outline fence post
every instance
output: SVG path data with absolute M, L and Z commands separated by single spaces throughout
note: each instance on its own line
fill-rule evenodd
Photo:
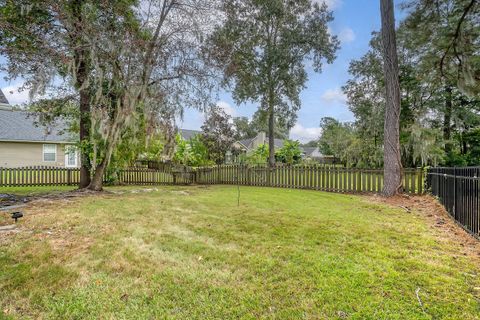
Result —
M 453 215 L 456 220 L 457 204 L 457 199 L 456 195 L 457 185 L 457 171 L 455 166 L 453 169 L 454 173 L 453 194 Z
M 69 169 L 67 169 L 67 185 L 71 185 L 71 170 Z

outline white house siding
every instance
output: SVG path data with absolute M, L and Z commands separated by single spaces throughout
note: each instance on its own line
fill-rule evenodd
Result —
M 0 167 L 8 168 L 30 166 L 50 166 L 65 167 L 65 144 L 45 142 L 45 144 L 53 144 L 57 145 L 56 152 L 56 161 L 43 161 L 43 142 L 4 142 L 0 141 Z M 77 157 L 77 164 L 79 164 L 79 160 Z

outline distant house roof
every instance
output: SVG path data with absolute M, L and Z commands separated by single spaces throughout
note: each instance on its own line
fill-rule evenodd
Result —
M 248 148 L 248 147 L 252 142 L 255 139 L 253 138 L 249 138 L 251 139 L 246 139 L 238 141 L 240 143 L 244 146 Z
M 12 109 L 0 109 L 0 141 L 37 142 L 75 142 L 76 140 L 70 133 L 64 132 L 67 127 L 65 123 L 57 122 L 54 127 L 50 127 L 49 131 L 45 126 L 35 126 L 35 117 L 26 112 Z
M 320 151 L 318 147 L 300 147 L 303 153 L 305 158 L 319 159 L 320 158 L 327 158 L 330 156 L 324 156 Z
M 274 139 L 274 145 L 276 148 L 280 148 L 283 147 L 284 141 L 285 140 L 279 139 Z
M 252 145 L 253 143 L 256 139 L 256 137 L 253 138 L 236 141 L 241 144 L 247 148 L 248 149 L 252 149 L 253 145 Z M 283 146 L 284 142 L 284 140 L 275 138 L 274 141 L 274 145 L 276 148 L 280 148 Z M 268 139 L 266 142 L 268 143 Z
M 179 129 L 179 132 L 183 139 L 185 140 L 189 140 L 194 137 L 194 136 L 202 133 L 201 131 L 197 130 L 183 129 Z
M 7 99 L 1 89 L 0 90 L 0 104 L 4 104 L 9 105 L 9 103 Z
M 302 149 L 306 157 L 313 155 L 311 154 L 313 153 L 319 148 L 317 147 L 301 147 L 301 149 Z

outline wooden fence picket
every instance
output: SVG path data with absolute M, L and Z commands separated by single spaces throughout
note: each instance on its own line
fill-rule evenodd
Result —
M 184 184 L 196 183 L 201 184 L 235 184 L 255 186 L 265 186 L 285 188 L 318 190 L 335 192 L 350 193 L 381 192 L 383 188 L 383 169 L 367 169 L 346 168 L 312 165 L 281 165 L 271 168 L 265 165 L 250 166 L 241 164 L 242 165 L 228 165 L 193 169 L 186 167 L 181 172 L 172 172 L 172 166 L 163 166 L 159 169 L 152 169 L 145 166 L 122 169 L 118 170 L 117 177 L 118 183 L 129 185 Z M 75 185 L 79 183 L 80 172 L 78 168 L 63 168 L 47 166 L 30 166 L 18 168 L 0 168 L 0 187 L 13 186 Z M 403 181 L 405 192 L 420 194 L 424 192 L 424 173 L 422 169 L 405 169 Z

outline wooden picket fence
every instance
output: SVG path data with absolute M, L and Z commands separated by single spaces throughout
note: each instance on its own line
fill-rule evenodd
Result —
M 221 184 L 276 187 L 300 189 L 309 189 L 336 192 L 361 193 L 377 193 L 383 190 L 383 169 L 367 169 L 345 168 L 334 166 L 310 165 L 278 166 L 271 168 L 264 165 L 258 165 L 252 166 L 235 164 L 193 169 L 185 166 L 173 166 L 168 168 L 154 169 L 146 167 L 136 167 L 117 170 L 114 175 L 115 183 L 129 185 L 186 185 L 194 183 L 201 184 Z M 0 187 L 15 186 L 47 186 L 78 185 L 80 178 L 80 172 L 78 168 L 71 168 L 34 166 L 32 167 L 10 168 L 0 168 Z M 404 184 L 405 192 L 420 194 L 424 192 L 424 175 L 422 169 L 404 169 Z M 105 182 L 109 182 L 105 176 Z
M 301 189 L 308 189 L 334 192 L 357 193 L 378 193 L 382 191 L 383 187 L 383 169 L 365 169 L 318 166 L 313 165 L 309 166 L 296 165 L 292 166 L 279 166 L 272 168 L 262 165 L 251 166 L 243 165 L 223 165 L 221 166 L 198 168 L 196 172 L 196 183 L 201 184 L 234 184 L 254 186 L 262 186 Z M 404 169 L 404 189 L 406 193 L 417 194 L 422 194 L 424 191 L 424 174 L 422 169 Z
M 0 168 L 0 187 L 15 186 L 27 186 L 66 185 L 75 185 L 79 183 L 80 177 L 80 171 L 76 168 L 67 168 L 48 166 L 28 166 L 30 167 L 8 168 Z
M 49 186 L 78 185 L 80 180 L 80 170 L 77 168 L 71 168 L 40 166 L 29 166 L 31 167 L 8 168 L 0 168 L 0 187 L 27 186 Z M 151 169 L 143 167 L 135 167 L 118 170 L 115 176 L 115 182 L 120 184 L 133 185 L 190 184 L 194 182 L 194 174 L 192 168 L 184 167 L 179 170 L 165 170 Z M 106 175 L 103 180 L 107 182 Z

